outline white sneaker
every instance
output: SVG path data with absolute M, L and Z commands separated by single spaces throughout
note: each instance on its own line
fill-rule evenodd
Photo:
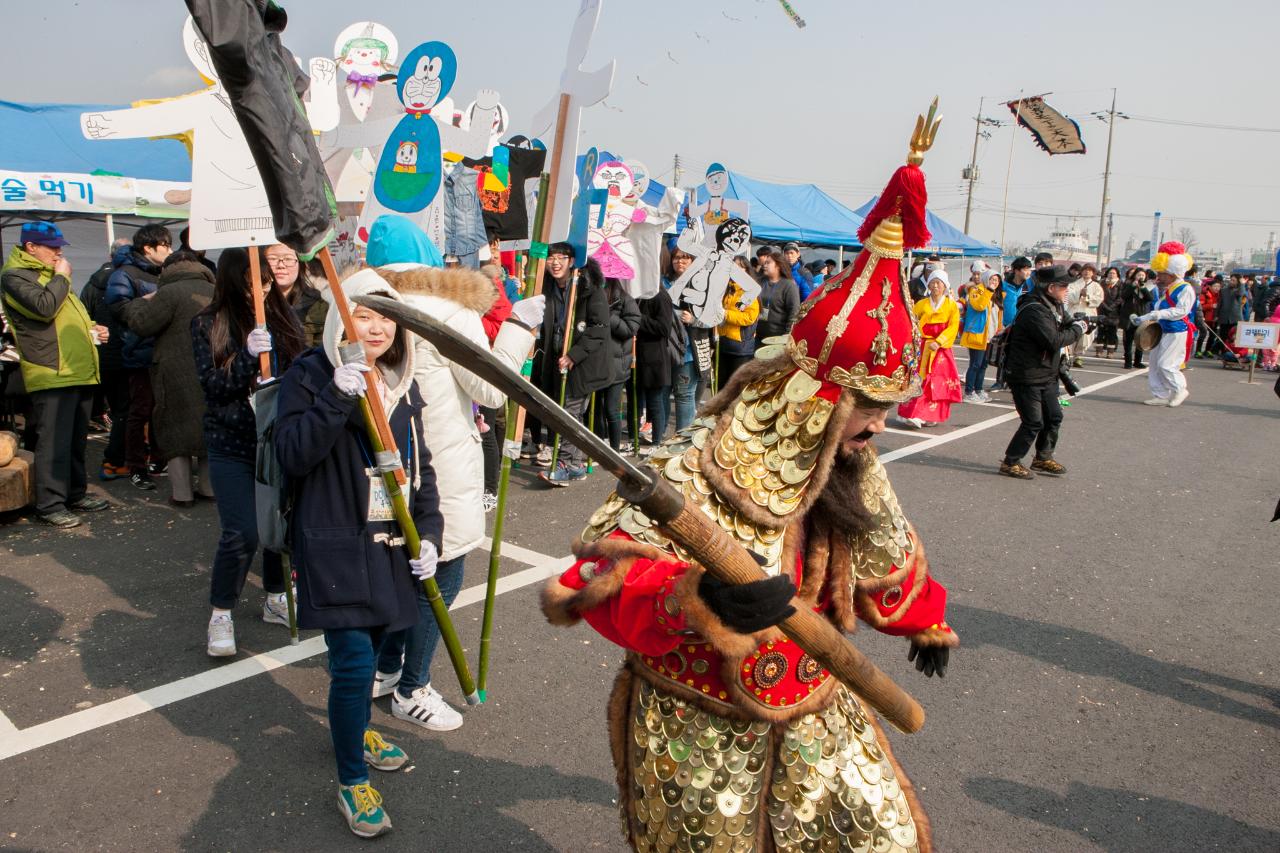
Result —
M 285 593 L 267 593 L 263 603 L 262 618 L 264 622 L 289 627 L 288 608 L 287 599 Z
M 1189 396 L 1189 390 L 1184 389 L 1175 393 L 1173 397 L 1168 401 L 1167 405 L 1170 407 L 1176 407 L 1181 405 Z
M 1154 397 L 1153 398 L 1143 401 L 1144 405 L 1153 406 L 1169 406 L 1169 399 Z
M 536 464 L 540 467 L 549 468 L 551 464 L 552 458 L 553 448 L 547 445 L 542 445 L 539 450 L 536 456 Z
M 962 403 L 975 403 L 980 402 L 980 399 L 975 392 L 965 392 L 962 399 Z
M 207 639 L 208 637 L 207 652 L 209 656 L 218 657 L 234 656 L 237 652 L 232 619 L 229 614 L 221 614 L 212 616 L 208 625 Z
M 451 731 L 461 727 L 464 718 L 444 700 L 441 694 L 428 684 L 415 690 L 409 699 L 403 699 L 398 692 L 393 696 L 392 711 L 394 717 L 405 720 L 434 731 Z
M 919 418 L 899 418 L 900 423 L 911 429 L 920 429 L 925 426 L 925 422 Z
M 991 398 L 990 394 L 985 391 L 979 391 L 978 394 L 979 399 L 978 402 L 990 402 Z
M 393 673 L 386 673 L 379 671 L 376 672 L 371 695 L 373 699 L 377 699 L 392 693 L 399 682 L 401 678 L 402 671 L 397 671 Z
M 482 496 L 482 508 L 485 513 L 493 512 L 497 507 L 498 503 L 498 496 L 492 492 L 485 491 Z

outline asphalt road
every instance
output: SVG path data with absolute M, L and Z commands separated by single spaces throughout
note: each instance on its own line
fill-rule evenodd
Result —
M 1276 670 L 1275 557 L 1280 526 L 1267 526 L 1277 494 L 1273 447 L 1280 405 L 1266 376 L 1246 386 L 1242 374 L 1197 362 L 1189 373 L 1193 397 L 1177 410 L 1144 408 L 1145 377 L 1120 378 L 1114 362 L 1090 362 L 1079 384 L 1111 383 L 1076 400 L 1068 411 L 1058 457 L 1070 470 L 1066 478 L 1021 482 L 997 476 L 994 470 L 1014 426 L 1001 406 L 958 405 L 949 424 L 917 434 L 888 433 L 878 440 L 902 503 L 927 543 L 934 572 L 950 589 L 949 620 L 963 640 L 945 680 L 925 680 L 906 663 L 906 643 L 863 629 L 857 643 L 926 706 L 929 723 L 917 735 L 893 737 L 896 752 L 921 793 L 942 851 L 1161 851 L 1280 849 L 1279 674 Z M 21 518 L 0 516 L 0 847 L 17 850 L 351 850 L 356 846 L 333 807 L 334 771 L 325 718 L 326 677 L 321 644 L 311 635 L 291 650 L 284 629 L 260 622 L 261 589 L 254 575 L 237 612 L 238 661 L 211 661 L 204 652 L 209 562 L 218 531 L 214 508 L 170 509 L 165 487 L 146 495 L 120 481 L 93 488 L 116 505 L 77 531 L 57 532 Z M 513 587 L 500 596 L 488 703 L 465 710 L 466 724 L 455 733 L 429 734 L 393 719 L 381 699 L 373 723 L 410 752 L 413 769 L 376 779 L 396 830 L 376 845 L 385 850 L 622 850 L 604 728 L 604 701 L 621 653 L 586 628 L 552 629 L 538 612 L 536 577 L 550 572 L 610 484 L 602 473 L 571 489 L 545 491 L 518 473 L 505 538 L 512 545 L 502 571 Z M 456 607 L 455 617 L 474 663 L 481 606 Z M 455 703 L 460 693 L 443 654 L 434 681 Z M 468 559 L 466 588 L 483 583 L 487 553 Z

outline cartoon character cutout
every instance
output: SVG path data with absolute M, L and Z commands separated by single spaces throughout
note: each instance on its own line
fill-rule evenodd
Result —
M 403 141 L 397 149 L 395 171 L 410 173 L 416 173 L 416 167 L 418 159 L 418 146 L 416 142 L 410 141 Z
M 607 189 L 597 188 L 594 183 L 600 153 L 593 146 L 585 154 L 578 174 L 574 176 L 574 184 L 582 189 L 576 192 L 571 207 L 571 215 L 567 240 L 574 250 L 574 267 L 580 268 L 586 265 L 589 255 L 592 228 L 608 198 Z
M 702 226 L 702 241 L 710 248 L 716 248 L 716 236 L 717 227 L 733 217 L 749 222 L 749 203 L 738 199 L 726 198 L 725 194 L 729 188 L 729 175 L 727 169 L 719 163 L 712 163 L 706 171 L 705 184 L 708 200 L 692 204 L 688 212 L 688 217 L 691 221 L 696 219 Z
M 327 149 L 368 147 L 376 159 L 371 186 L 357 229 L 357 240 L 366 244 L 371 223 L 384 213 L 396 213 L 408 216 L 431 234 L 427 222 L 442 218 L 437 199 L 443 175 L 442 156 L 446 149 L 470 158 L 484 157 L 499 98 L 496 91 L 484 89 L 477 92 L 475 117 L 470 130 L 465 131 L 452 125 L 452 101 L 447 98 L 457 75 L 457 59 L 451 48 L 440 41 L 419 44 L 407 55 L 400 67 L 396 88 L 401 107 L 399 114 L 355 123 L 345 123 L 320 137 L 320 144 Z M 417 151 L 414 163 L 401 162 L 409 150 Z
M 669 295 L 674 305 L 690 311 L 699 325 L 713 328 L 724 320 L 724 300 L 730 281 L 742 290 L 738 305 L 743 310 L 758 297 L 761 289 L 759 283 L 734 262 L 734 257 L 749 249 L 751 237 L 750 225 L 742 219 L 731 218 L 717 226 L 714 232 L 716 247 L 709 250 L 699 238 L 695 228 L 685 228 L 677 239 L 677 246 L 694 257 L 686 272 L 672 283 Z
M 190 244 L 197 249 L 214 249 L 276 243 L 273 220 L 262 180 L 226 94 L 211 63 L 207 46 L 190 16 L 184 24 L 183 37 L 188 58 L 210 86 L 190 95 L 139 107 L 105 112 L 86 112 L 81 115 L 82 134 L 89 139 L 143 138 L 191 132 L 193 140 L 190 210 Z
M 644 222 L 645 211 L 637 207 L 633 194 L 634 186 L 633 173 L 627 165 L 615 159 L 600 164 L 591 182 L 600 203 L 593 202 L 590 211 L 590 222 L 587 235 L 587 254 L 599 262 L 604 276 L 628 281 L 635 277 L 636 255 L 635 250 L 626 232 L 633 222 Z
M 337 67 L 345 76 L 345 92 L 351 108 L 357 119 L 362 121 L 368 116 L 378 84 L 387 75 L 395 73 L 395 62 L 398 55 L 398 43 L 394 35 L 386 26 L 373 22 L 358 22 L 344 29 L 335 41 L 334 54 Z

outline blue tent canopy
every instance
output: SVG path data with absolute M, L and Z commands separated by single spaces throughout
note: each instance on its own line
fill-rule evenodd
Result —
M 84 138 L 79 125 L 82 112 L 107 111 L 124 108 L 129 105 L 22 103 L 0 101 L 0 170 L 17 172 L 90 174 L 102 171 L 139 179 L 186 182 L 191 181 L 191 163 L 184 144 L 172 139 L 151 140 L 147 139 L 95 140 Z
M 956 255 L 972 257 L 999 257 L 1002 253 L 999 247 L 978 240 L 967 235 L 930 211 L 926 210 L 926 224 L 933 237 L 928 246 L 918 251 L 923 254 L 934 253 L 941 255 Z M 880 197 L 876 195 L 854 212 L 861 218 L 865 218 L 874 207 Z
M 752 233 L 755 240 L 782 242 L 792 241 L 819 246 L 859 246 L 857 232 L 864 218 L 850 210 L 813 184 L 783 185 L 753 179 L 729 171 L 729 186 L 724 196 L 749 202 Z M 707 197 L 706 187 L 697 188 L 697 201 L 705 201 Z M 676 229 L 683 228 L 685 223 L 682 216 Z

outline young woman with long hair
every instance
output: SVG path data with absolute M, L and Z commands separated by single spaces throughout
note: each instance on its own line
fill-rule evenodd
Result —
M 208 628 L 208 655 L 219 657 L 237 654 L 231 612 L 241 592 L 258 546 L 255 494 L 256 420 L 249 400 L 260 379 L 260 354 L 270 352 L 274 375 L 280 375 L 305 348 L 302 329 L 293 311 L 274 284 L 268 264 L 262 263 L 262 285 L 266 312 L 266 329 L 256 330 L 248 250 L 236 248 L 224 250 L 219 259 L 212 302 L 190 322 L 196 370 L 206 402 L 203 424 L 209 469 L 220 519 L 221 532 L 211 569 L 211 617 Z M 267 596 L 263 606 L 263 621 L 288 625 L 281 555 L 264 550 L 262 573 Z

